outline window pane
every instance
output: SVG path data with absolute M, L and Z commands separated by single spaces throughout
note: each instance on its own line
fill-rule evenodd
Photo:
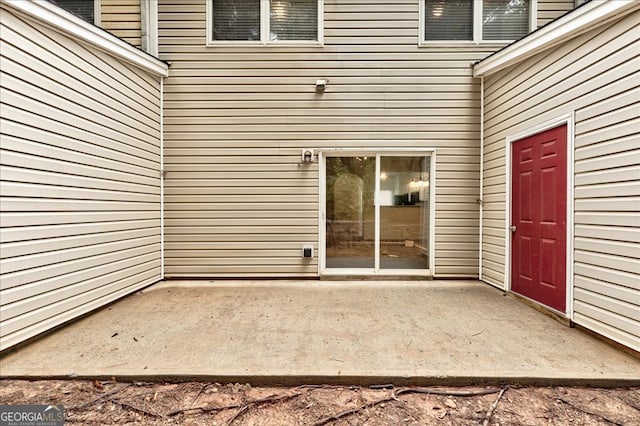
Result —
M 515 40 L 520 38 L 528 33 L 529 25 L 529 0 L 485 0 L 483 3 L 483 40 Z
M 270 41 L 283 40 L 317 40 L 318 8 L 318 0 L 271 0 L 270 5 Z
M 247 41 L 256 40 L 260 40 L 260 0 L 213 0 L 213 40 L 243 40 Z
M 380 191 L 379 195 L 380 205 L 379 215 L 380 229 L 380 269 L 429 269 L 428 257 L 429 253 L 429 190 L 430 158 L 414 156 L 381 156 L 380 161 Z
M 473 0 L 425 0 L 425 40 L 473 40 Z
M 94 22 L 94 0 L 54 0 L 54 4 L 55 3 L 62 8 L 77 15 L 87 21 L 93 24 Z
M 327 157 L 326 165 L 326 268 L 375 268 L 375 207 L 374 202 L 376 165 L 374 157 Z

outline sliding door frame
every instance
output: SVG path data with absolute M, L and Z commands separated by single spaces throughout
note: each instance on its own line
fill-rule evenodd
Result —
M 319 179 L 318 232 L 319 237 L 318 246 L 319 250 L 318 257 L 318 273 L 322 276 L 336 275 L 341 276 L 403 276 L 421 276 L 430 277 L 435 274 L 435 222 L 436 164 L 436 148 L 324 148 L 316 150 L 319 167 Z M 406 156 L 417 157 L 428 156 L 430 160 L 429 181 L 429 238 L 428 269 L 380 269 L 380 202 L 379 198 L 380 186 L 380 158 L 384 156 Z M 375 268 L 326 268 L 326 217 L 326 157 L 376 157 L 375 178 L 375 223 Z

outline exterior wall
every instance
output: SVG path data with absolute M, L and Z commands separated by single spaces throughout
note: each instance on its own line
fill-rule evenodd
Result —
M 537 14 L 537 25 L 540 27 L 575 8 L 575 4 L 574 0 L 537 0 L 538 5 L 537 6 L 538 13 Z
M 0 32 L 2 40 L 0 84 L 1 88 L 1 197 L 0 304 L 0 349 L 4 349 L 159 280 L 161 275 L 160 208 L 160 82 L 146 73 L 107 54 L 14 13 L 3 5 Z
M 640 349 L 640 160 L 640 71 L 638 29 L 640 12 L 636 10 L 622 19 L 579 36 L 550 51 L 544 52 L 487 78 L 485 82 L 484 199 L 485 213 L 483 221 L 483 279 L 502 288 L 505 274 L 505 138 L 566 114 L 575 113 L 574 188 L 574 232 L 573 321 L 635 349 Z
M 498 49 L 500 45 L 418 47 L 418 1 L 324 0 L 324 47 L 206 47 L 205 0 L 159 0 L 159 57 L 171 62 L 170 77 L 165 81 L 166 257 L 166 276 L 317 276 L 317 258 L 310 262 L 300 258 L 301 245 L 318 242 L 318 165 L 299 167 L 300 148 L 339 147 L 436 147 L 437 167 L 435 250 L 437 276 L 478 276 L 479 80 L 472 77 L 470 64 Z M 317 78 L 329 80 L 325 94 L 316 95 L 314 85 Z
M 166 241 L 166 276 L 317 276 L 317 258 L 310 262 L 300 258 L 301 245 L 318 243 L 318 164 L 299 166 L 301 148 L 338 147 L 437 147 L 438 168 L 436 251 L 438 275 L 477 275 L 479 146 L 479 85 L 471 76 L 470 63 L 496 48 L 424 49 L 417 48 L 418 4 L 412 0 L 385 2 L 325 0 L 325 47 L 205 47 L 205 0 L 159 2 L 159 41 L 160 57 L 173 63 L 165 87 Z M 315 79 L 329 79 L 326 92 L 320 96 L 315 93 Z
M 100 18 L 100 26 L 138 48 L 142 47 L 141 32 L 141 0 L 100 0 L 100 7 L 101 11 Z

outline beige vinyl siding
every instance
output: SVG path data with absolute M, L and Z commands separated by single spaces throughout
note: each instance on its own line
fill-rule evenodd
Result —
M 483 239 L 483 278 L 502 287 L 505 270 L 505 138 L 552 119 L 575 112 L 574 199 L 574 321 L 637 350 L 640 337 L 640 69 L 638 30 L 640 12 L 635 11 L 614 23 L 599 27 L 568 41 L 551 51 L 544 52 L 487 78 L 485 96 L 484 228 Z
M 152 283 L 160 279 L 161 270 L 159 157 L 160 83 L 158 79 L 113 57 L 3 7 L 0 31 L 2 46 L 0 53 L 0 103 L 1 113 L 0 188 L 2 217 L 0 232 L 0 349 L 7 348 Z
M 479 195 L 479 80 L 472 78 L 470 64 L 500 47 L 496 45 L 418 48 L 418 2 L 414 0 L 375 1 L 349 0 L 325 0 L 324 5 L 324 47 L 206 47 L 205 0 L 178 1 L 160 0 L 159 5 L 159 57 L 172 63 L 165 85 L 166 249 L 166 276 L 317 276 L 317 258 L 310 262 L 301 259 L 302 244 L 318 244 L 318 164 L 300 166 L 300 148 L 388 148 L 397 147 L 436 148 L 437 168 L 435 251 L 437 276 L 478 276 Z M 316 79 L 328 79 L 326 93 L 317 95 L 314 87 Z
M 100 0 L 100 26 L 133 45 L 139 48 L 142 46 L 141 35 L 141 0 Z
M 537 0 L 537 26 L 540 27 L 546 24 L 560 16 L 575 8 L 575 4 L 574 0 Z

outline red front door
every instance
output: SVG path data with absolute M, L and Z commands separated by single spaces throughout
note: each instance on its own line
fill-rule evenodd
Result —
M 566 312 L 566 218 L 567 214 L 566 183 L 567 170 L 566 143 L 567 127 L 564 125 L 512 143 L 512 205 L 511 230 L 511 290 L 561 312 Z

